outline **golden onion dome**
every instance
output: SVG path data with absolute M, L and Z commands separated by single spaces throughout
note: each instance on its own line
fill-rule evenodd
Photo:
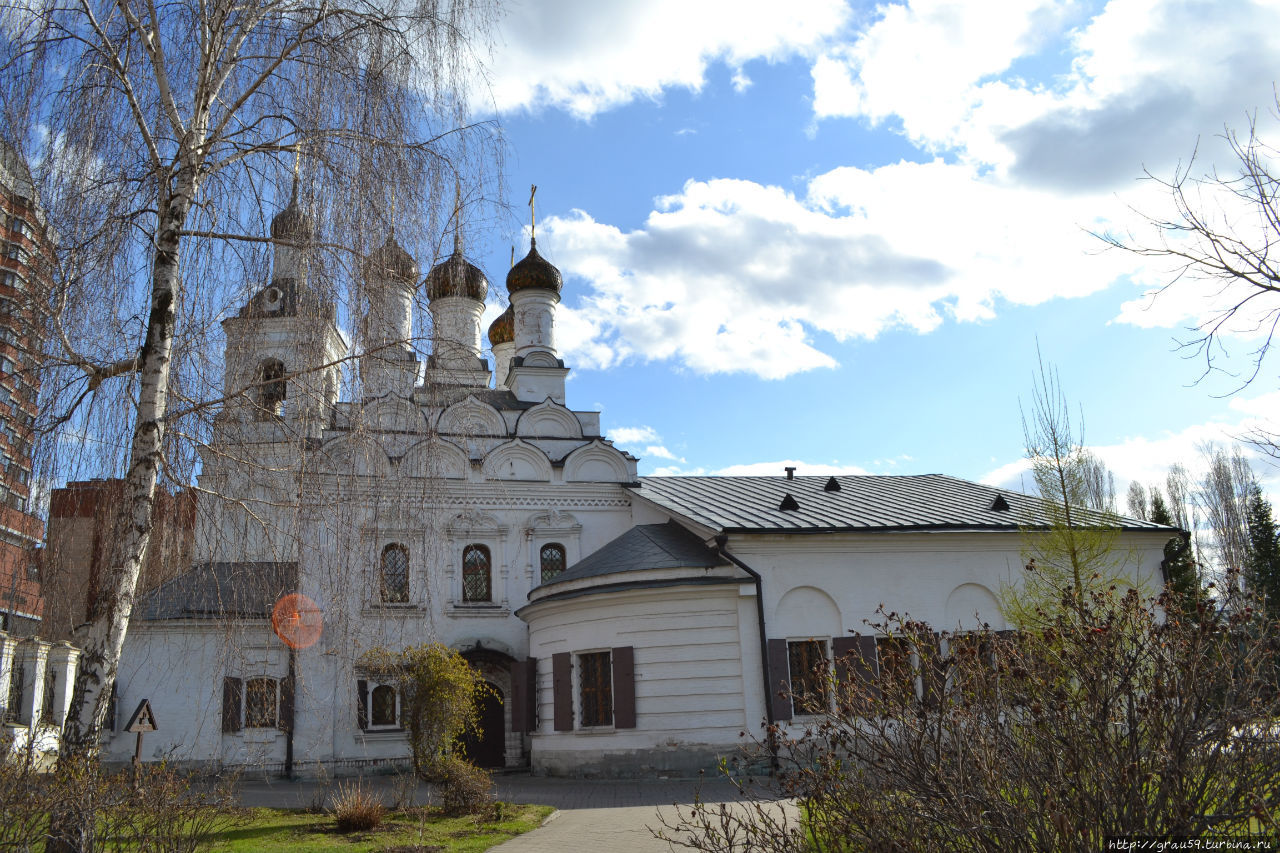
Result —
M 505 311 L 489 326 L 488 337 L 491 347 L 514 342 L 514 313 L 512 305 L 508 305 Z
M 487 296 L 488 284 L 487 278 L 480 269 L 466 260 L 460 248 L 456 248 L 450 257 L 433 267 L 427 275 L 423 283 L 426 289 L 429 300 L 447 297 L 461 297 L 483 302 Z
M 386 279 L 395 281 L 412 283 L 418 278 L 419 268 L 414 259 L 394 238 L 394 228 L 383 245 L 369 254 L 365 260 L 364 266 L 366 278 L 370 280 Z
M 524 290 L 539 289 L 548 290 L 559 293 L 562 287 L 562 277 L 560 271 L 536 251 L 536 239 L 531 239 L 531 249 L 527 256 L 513 266 L 507 275 L 506 282 L 509 294 Z
M 297 201 L 296 184 L 289 204 L 271 220 L 270 233 L 272 238 L 278 240 L 286 240 L 299 243 L 309 242 L 314 234 L 314 225 L 310 217 L 302 210 Z

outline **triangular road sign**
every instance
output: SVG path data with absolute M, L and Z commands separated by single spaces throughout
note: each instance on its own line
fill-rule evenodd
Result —
M 126 732 L 134 733 L 155 732 L 158 727 L 154 714 L 149 704 L 149 700 L 144 699 L 130 717 L 125 729 Z

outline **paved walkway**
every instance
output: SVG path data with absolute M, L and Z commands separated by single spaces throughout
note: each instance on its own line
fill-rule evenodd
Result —
M 565 779 L 512 775 L 495 777 L 495 796 L 500 800 L 516 803 L 535 803 L 554 806 L 559 810 L 540 828 L 492 849 L 505 853 L 574 853 L 578 851 L 607 851 L 611 853 L 664 853 L 672 849 L 668 843 L 654 838 L 648 827 L 660 828 L 659 813 L 673 820 L 676 803 L 690 803 L 700 783 L 696 780 L 599 780 Z M 315 805 L 324 792 L 315 782 L 260 781 L 248 780 L 240 784 L 240 798 L 245 805 L 291 808 L 305 808 Z M 734 800 L 734 786 L 725 779 L 709 779 L 702 783 L 701 794 L 704 802 L 725 802 Z M 374 776 L 365 778 L 389 802 L 398 796 L 395 777 Z M 414 791 L 414 803 L 426 803 L 431 795 L 430 786 L 418 785 Z

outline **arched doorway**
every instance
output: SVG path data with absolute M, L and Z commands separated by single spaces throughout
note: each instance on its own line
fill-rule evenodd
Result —
M 491 690 L 478 702 L 479 731 L 465 736 L 462 745 L 464 755 L 479 767 L 488 768 L 501 768 L 505 766 L 506 729 L 504 714 L 504 695 L 496 685 L 486 682 Z

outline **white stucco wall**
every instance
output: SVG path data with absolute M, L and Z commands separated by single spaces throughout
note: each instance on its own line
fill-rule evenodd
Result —
M 714 756 L 734 753 L 744 731 L 760 737 L 766 713 L 754 586 L 744 572 L 742 584 L 725 587 L 689 586 L 588 594 L 591 587 L 641 578 L 696 573 L 692 569 L 610 576 L 573 583 L 579 597 L 537 602 L 521 613 L 530 623 L 530 654 L 538 658 L 539 727 L 531 742 L 534 772 L 618 774 L 660 772 L 669 767 L 714 764 Z M 972 630 L 987 623 L 994 631 L 1008 627 L 997 606 L 1004 587 L 1018 583 L 1026 560 L 1023 533 L 846 533 L 815 535 L 761 534 L 730 536 L 726 549 L 761 575 L 767 635 L 770 639 L 827 641 L 855 633 L 877 633 L 887 619 L 879 610 L 930 623 L 938 631 Z M 552 654 L 559 652 L 577 653 L 628 645 L 635 648 L 637 726 L 634 730 L 580 729 L 575 682 L 575 731 L 553 732 Z M 1115 547 L 1117 570 L 1153 594 L 1161 587 L 1159 564 L 1167 533 L 1124 533 Z
M 732 747 L 748 723 L 744 703 L 746 682 L 759 668 L 759 648 L 753 621 L 743 622 L 743 610 L 754 611 L 753 587 L 730 583 L 712 586 L 675 586 L 587 596 L 537 605 L 530 615 L 530 655 L 537 658 L 538 731 L 531 736 L 534 773 L 618 775 L 683 771 L 701 766 Z M 574 732 L 555 732 L 553 725 L 552 655 L 559 652 L 575 654 L 626 646 L 634 648 L 636 728 L 582 728 L 575 669 L 574 680 Z

